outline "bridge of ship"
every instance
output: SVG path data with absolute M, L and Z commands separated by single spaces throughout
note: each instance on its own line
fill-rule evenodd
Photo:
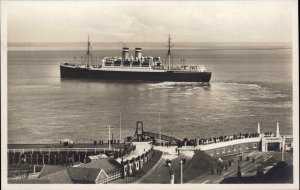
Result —
M 144 137 L 148 137 L 162 140 L 170 142 L 176 142 L 174 143 L 181 142 L 181 140 L 174 137 L 173 137 L 166 135 L 161 134 L 152 132 L 144 131 L 143 126 L 143 122 L 141 121 L 137 121 L 136 126 L 136 128 L 134 136 L 136 139 L 140 140 Z

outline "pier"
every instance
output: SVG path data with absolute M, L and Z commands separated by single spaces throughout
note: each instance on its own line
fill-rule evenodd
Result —
M 13 165 L 16 164 L 22 160 L 26 163 L 31 164 L 39 165 L 40 164 L 55 164 L 53 165 L 61 164 L 81 162 L 83 163 L 87 162 L 88 156 L 102 154 L 113 155 L 113 153 L 121 150 L 120 145 L 116 145 L 119 147 L 117 148 L 99 147 L 99 145 L 87 144 L 79 144 L 72 147 L 64 147 L 60 144 L 9 144 L 7 152 L 8 152 L 8 163 Z
M 92 183 L 130 183 L 137 180 L 144 182 L 152 182 L 156 180 L 165 183 L 169 180 L 168 176 L 169 168 L 151 169 L 157 162 L 160 167 L 166 161 L 172 160 L 172 170 L 176 172 L 175 183 L 179 183 L 180 180 L 178 174 L 182 170 L 179 163 L 184 159 L 187 163 L 183 167 L 183 171 L 185 177 L 182 181 L 187 182 L 193 179 L 202 183 L 219 183 L 225 178 L 214 175 L 208 175 L 208 170 L 214 170 L 217 168 L 216 164 L 219 159 L 235 159 L 238 164 L 246 154 L 246 162 L 242 165 L 244 171 L 255 170 L 256 165 L 264 162 L 274 156 L 278 159 L 278 155 L 282 155 L 281 161 L 287 160 L 290 162 L 290 155 L 293 149 L 293 136 L 289 135 L 281 135 L 279 131 L 279 123 L 277 123 L 276 129 L 276 133 L 267 132 L 261 133 L 259 124 L 255 133 L 241 133 L 228 136 L 223 136 L 207 138 L 187 139 L 181 140 L 171 136 L 159 133 L 144 131 L 143 121 L 137 121 L 134 135 L 126 138 L 124 143 L 114 140 L 104 143 L 103 141 L 86 143 L 77 143 L 70 140 L 64 140 L 59 143 L 45 144 L 8 144 L 8 148 L 7 152 L 8 158 L 9 176 L 11 179 L 18 176 L 23 172 L 20 176 L 32 173 L 41 172 L 41 168 L 50 167 L 65 167 L 65 175 L 69 175 L 68 172 L 73 171 L 72 166 L 76 166 L 74 170 L 90 170 L 88 166 L 92 166 L 100 172 L 103 165 L 99 169 L 96 163 L 102 163 L 101 159 L 106 160 L 114 160 L 115 170 L 106 170 L 101 172 L 107 172 L 107 178 L 101 180 L 97 179 L 93 179 Z M 232 169 L 227 171 L 225 176 L 234 176 L 236 170 Z M 69 183 L 78 183 L 71 174 Z M 196 167 L 207 173 L 197 173 L 195 169 Z M 154 178 L 153 176 L 163 173 L 164 177 Z M 261 157 L 258 155 L 270 155 L 269 157 Z M 144 175 L 150 170 L 149 175 Z M 162 140 L 158 144 L 157 139 Z M 206 163 L 202 163 L 204 159 Z M 202 160 L 201 163 L 197 160 Z
M 247 152 L 254 150 L 260 150 L 266 153 L 269 149 L 279 151 L 292 149 L 292 136 L 288 135 L 280 135 L 279 130 L 279 125 L 277 123 L 276 134 L 265 133 L 265 134 L 260 133 L 260 125 L 258 124 L 257 133 L 236 135 L 204 139 L 197 139 L 193 140 L 193 145 L 188 145 L 186 140 L 181 141 L 181 140 L 167 135 L 146 131 L 144 131 L 143 121 L 137 121 L 136 128 L 132 141 L 151 141 L 155 144 L 154 140 L 158 139 L 166 141 L 170 144 L 178 146 L 178 151 L 191 151 L 198 150 L 206 152 L 209 156 L 216 157 Z M 88 156 L 101 154 L 112 155 L 116 152 L 122 152 L 124 144 L 113 144 L 113 148 L 107 148 L 110 146 L 106 144 L 76 144 L 66 146 L 62 144 L 8 144 L 8 164 L 17 164 L 22 158 L 26 163 L 35 164 L 58 164 L 70 162 L 74 163 L 77 162 L 81 162 L 85 163 Z
M 222 136 L 203 139 L 198 139 L 200 138 L 190 140 L 186 139 L 181 140 L 167 135 L 156 133 L 144 131 L 143 122 L 139 120 L 136 124 L 136 128 L 134 136 L 134 140 L 139 141 L 143 141 L 149 139 L 155 140 L 158 139 L 165 141 L 167 141 L 169 145 L 178 145 L 177 151 L 193 151 L 198 150 L 203 151 L 207 154 L 212 157 L 218 158 L 219 157 L 237 154 L 254 151 L 258 150 L 263 152 L 274 151 L 289 151 L 293 149 L 293 137 L 290 135 L 280 135 L 279 124 L 277 121 L 276 129 L 276 133 L 272 133 L 268 132 L 262 134 L 260 128 L 260 123 L 258 123 L 257 132 L 253 133 L 241 133 L 228 136 Z

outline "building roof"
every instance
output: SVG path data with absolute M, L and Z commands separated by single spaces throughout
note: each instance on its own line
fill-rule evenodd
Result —
M 99 174 L 101 170 L 102 169 L 90 168 L 75 167 L 71 167 L 67 169 L 71 180 L 75 182 L 96 183 L 95 182 L 95 181 Z
M 68 172 L 67 169 L 66 169 L 59 171 L 48 175 L 41 178 L 39 179 L 46 179 L 50 182 L 48 183 L 63 184 L 72 184 L 73 182 L 70 177 Z
M 67 168 L 66 166 L 54 165 L 44 165 L 38 177 L 40 178 L 44 176 L 50 175 L 50 174 L 58 172 Z
M 239 178 L 237 177 L 231 177 L 224 179 L 221 183 L 231 184 L 244 183 L 256 183 L 254 184 L 261 183 L 259 184 L 264 183 L 293 183 L 293 166 L 281 161 L 278 163 L 265 174 L 264 175 L 260 177 L 256 176 L 244 177 Z
M 78 167 L 85 168 L 89 168 L 102 169 L 107 173 L 114 170 L 119 169 L 121 165 L 118 162 L 111 158 L 100 158 L 102 159 L 95 160 L 91 162 L 84 164 L 83 164 Z

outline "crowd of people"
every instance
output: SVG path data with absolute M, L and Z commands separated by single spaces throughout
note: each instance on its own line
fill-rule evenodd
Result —
M 109 140 L 108 139 L 107 142 L 108 144 L 109 142 L 110 141 L 110 144 L 120 144 L 120 140 L 118 139 L 113 139 Z M 99 140 L 97 143 L 97 140 L 94 140 L 94 145 L 99 144 L 99 145 L 104 144 L 104 141 L 103 140 Z
M 200 139 L 199 141 L 199 145 L 211 144 L 212 143 L 224 142 L 238 139 L 251 138 L 258 137 L 259 135 L 259 133 L 238 133 L 240 134 L 235 134 L 231 136 L 225 136 L 227 135 L 217 137 L 205 138 Z
M 259 135 L 259 133 L 238 133 L 240 134 L 236 134 L 229 136 L 226 135 L 222 136 L 206 138 L 202 138 L 192 139 L 185 138 L 180 142 L 178 142 L 178 146 L 180 147 L 185 146 L 194 146 L 194 147 L 198 145 L 204 145 L 211 144 L 215 143 L 222 142 L 230 141 L 238 139 L 251 138 L 258 137 Z
M 232 166 L 232 162 L 234 162 L 234 159 L 224 160 L 223 161 L 220 157 L 216 162 L 216 163 L 211 169 L 211 174 L 222 175 L 222 172 L 228 170 L 228 168 Z M 251 162 L 252 162 L 253 165 L 255 162 L 255 157 L 252 157 L 246 156 L 246 159 L 244 159 L 242 155 L 240 155 L 237 160 L 240 163 L 244 161 Z M 238 166 L 237 175 L 241 175 L 241 167 L 239 163 Z
M 264 136 L 272 136 L 275 135 L 271 132 L 266 132 L 265 131 Z
M 219 136 L 207 138 L 203 138 L 191 139 L 185 138 L 181 141 L 175 142 L 166 142 L 162 144 L 161 145 L 161 146 L 165 146 L 169 147 L 169 146 L 173 145 L 173 143 L 177 144 L 178 147 L 187 146 L 191 146 L 204 145 L 222 142 L 225 142 L 240 139 L 250 138 L 259 137 L 259 133 L 238 133 L 240 134 L 235 134 L 230 136 L 228 135 Z M 155 144 L 157 143 L 155 138 L 142 135 L 141 138 L 133 137 L 126 137 L 126 142 L 139 141 L 151 141 Z M 117 139 L 111 139 L 111 144 L 119 144 L 121 140 Z M 102 140 L 100 140 L 99 143 L 95 140 L 94 139 L 94 144 L 102 144 L 105 142 Z M 272 135 L 271 131 L 264 134 L 267 135 Z

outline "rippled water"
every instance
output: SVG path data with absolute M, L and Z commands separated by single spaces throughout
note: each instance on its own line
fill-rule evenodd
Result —
M 282 134 L 292 134 L 292 54 L 290 49 L 275 49 L 273 50 L 221 50 L 217 51 L 209 50 L 175 50 L 176 57 L 187 56 L 186 61 L 194 64 L 200 62 L 213 69 L 213 73 L 210 86 L 205 86 L 200 83 L 179 83 L 171 82 L 153 83 L 110 81 L 72 80 L 60 79 L 59 70 L 60 59 L 68 57 L 81 55 L 81 51 L 36 51 L 32 52 L 20 51 L 9 52 L 8 73 L 8 143 L 36 143 L 57 142 L 63 138 L 70 138 L 79 141 L 85 141 L 97 139 L 108 139 L 108 127 L 109 123 L 113 128 L 114 137 L 119 138 L 120 112 L 122 116 L 122 137 L 133 135 L 136 121 L 144 121 L 144 127 L 146 131 L 158 132 L 158 116 L 160 112 L 162 133 L 182 138 L 207 137 L 217 135 L 256 131 L 257 122 L 261 123 L 262 130 L 275 132 L 276 122 L 280 122 Z M 161 50 L 149 50 L 144 53 L 162 55 L 166 52 Z M 98 56 L 116 53 L 115 51 L 97 51 Z

